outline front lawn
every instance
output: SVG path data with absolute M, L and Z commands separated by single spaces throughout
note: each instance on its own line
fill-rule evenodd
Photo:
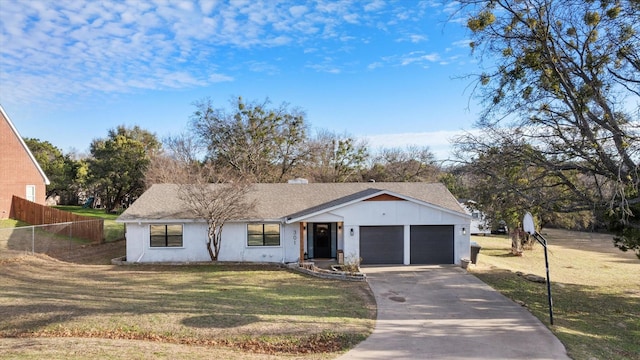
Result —
M 550 326 L 545 284 L 533 283 L 516 275 L 516 271 L 545 276 L 544 253 L 540 244 L 531 251 L 525 251 L 523 257 L 510 256 L 510 240 L 503 237 L 473 237 L 482 247 L 476 266 L 470 266 L 470 271 L 482 280 L 512 299 L 523 302 L 528 309 L 554 332 L 566 347 L 569 355 L 574 359 L 640 359 L 640 281 L 640 260 L 631 253 L 624 253 L 613 247 L 610 236 L 590 233 L 581 233 L 557 230 L 545 230 L 544 234 L 549 242 L 549 258 L 554 310 L 554 325 Z
M 130 344 L 132 353 L 136 354 L 149 347 L 147 342 L 157 342 L 159 350 L 171 344 L 181 346 L 182 358 L 197 358 L 203 346 L 211 358 L 264 358 L 259 354 L 293 355 L 300 358 L 332 357 L 361 341 L 372 331 L 375 317 L 375 303 L 366 283 L 342 282 L 312 278 L 272 266 L 242 266 L 220 265 L 198 266 L 91 266 L 60 263 L 45 256 L 26 256 L 0 264 L 0 339 L 0 352 L 11 358 L 29 358 L 34 347 L 38 349 L 40 358 L 77 358 L 119 351 L 117 343 L 124 340 L 145 340 Z M 69 337 L 76 338 L 77 347 L 68 349 Z M 22 344 L 45 344 L 38 347 L 22 346 Z M 77 348 L 93 349 L 78 353 Z M 85 344 L 98 344 L 98 350 Z M 116 339 L 112 344 L 105 339 Z

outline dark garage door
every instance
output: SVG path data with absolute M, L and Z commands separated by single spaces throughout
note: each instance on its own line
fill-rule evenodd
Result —
M 454 227 L 450 225 L 430 225 L 428 226 L 410 226 L 410 247 L 411 251 L 410 264 L 454 264 Z
M 404 234 L 403 226 L 366 226 L 360 228 L 360 256 L 362 259 L 362 264 L 403 264 L 404 252 Z

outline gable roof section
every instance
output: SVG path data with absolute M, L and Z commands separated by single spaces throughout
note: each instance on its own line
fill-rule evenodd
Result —
M 380 190 L 371 188 L 330 201 L 289 215 L 287 217 L 287 222 L 294 222 L 299 219 L 305 218 L 313 215 L 326 212 L 332 209 L 338 208 L 379 194 Z
M 19 133 L 1 104 L 0 106 L 0 112 L 2 116 L 6 121 L 14 134 L 34 165 L 39 173 L 42 177 L 46 186 L 50 184 L 50 182 L 48 178 L 37 161 Z
M 394 193 L 388 190 L 370 188 L 366 190 L 326 203 L 317 206 L 291 215 L 287 217 L 286 222 L 291 223 L 302 221 L 310 217 L 335 210 L 336 209 L 362 201 L 375 201 L 376 198 L 383 198 L 383 201 L 391 201 L 391 199 L 395 199 L 395 201 L 410 201 L 425 206 L 432 207 L 436 207 L 442 210 L 442 211 L 460 214 L 459 209 L 454 210 L 409 197 Z
M 256 205 L 254 210 L 241 220 L 250 221 L 283 221 L 289 218 L 298 218 L 321 212 L 382 194 L 388 194 L 401 198 L 431 205 L 466 216 L 466 213 L 444 185 L 439 183 L 323 183 L 297 184 L 277 183 L 275 184 L 253 184 L 247 195 L 249 201 L 254 201 Z M 171 184 L 155 184 L 118 218 L 119 222 L 190 220 L 196 219 L 179 197 L 179 185 Z M 219 185 L 211 184 L 212 188 Z
M 380 194 L 370 198 L 368 198 L 362 201 L 406 201 L 406 200 L 396 196 L 390 194 L 384 193 L 385 194 Z

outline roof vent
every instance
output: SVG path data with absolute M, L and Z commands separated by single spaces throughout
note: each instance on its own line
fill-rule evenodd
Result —
M 288 179 L 288 183 L 291 184 L 307 184 L 310 182 L 307 179 L 303 178 L 297 178 L 289 180 Z

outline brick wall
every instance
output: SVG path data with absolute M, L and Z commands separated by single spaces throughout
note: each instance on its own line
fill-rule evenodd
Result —
M 35 185 L 35 199 L 38 204 L 45 204 L 46 190 L 44 179 L 26 151 L 17 135 L 12 129 L 8 121 L 2 112 L 0 112 L 0 219 L 8 218 L 10 214 L 12 197 L 14 195 L 23 198 L 27 198 L 27 185 Z

